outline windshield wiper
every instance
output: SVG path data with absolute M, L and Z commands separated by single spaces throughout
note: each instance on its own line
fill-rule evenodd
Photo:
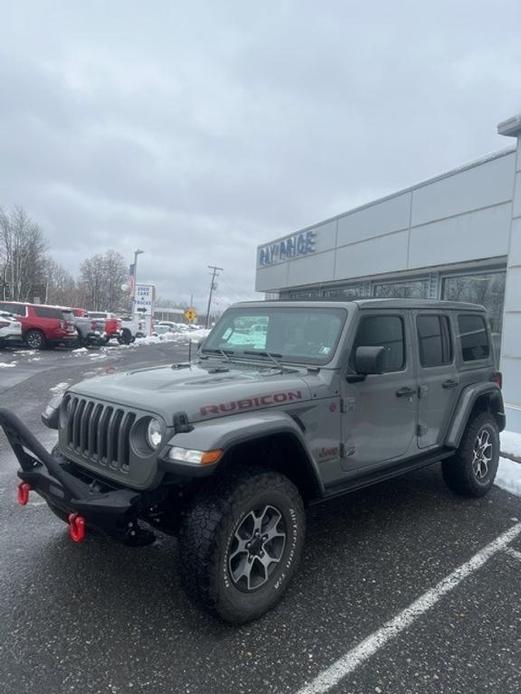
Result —
M 245 350 L 247 351 L 243 351 L 243 354 L 252 355 L 270 358 L 277 367 L 282 370 L 283 368 L 282 364 L 278 360 L 277 358 L 282 358 L 283 354 L 269 352 L 265 351 L 251 351 Z
M 228 355 L 233 355 L 235 352 L 232 350 L 226 350 L 218 348 L 208 348 L 204 349 L 203 347 L 202 353 L 210 353 L 219 354 L 224 357 L 227 361 L 230 361 L 230 356 Z

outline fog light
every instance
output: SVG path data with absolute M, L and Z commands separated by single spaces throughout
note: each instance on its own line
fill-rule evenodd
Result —
M 223 456 L 223 449 L 218 449 L 207 451 L 203 451 L 178 447 L 172 447 L 168 454 L 170 459 L 186 463 L 198 465 L 203 465 L 212 464 L 218 461 Z

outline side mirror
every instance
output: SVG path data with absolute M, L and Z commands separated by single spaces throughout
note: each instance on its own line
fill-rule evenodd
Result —
M 383 373 L 384 369 L 385 347 L 381 346 L 361 346 L 356 349 L 354 363 L 356 374 L 347 375 L 348 382 L 356 382 L 364 380 L 367 375 L 374 374 L 379 374 Z

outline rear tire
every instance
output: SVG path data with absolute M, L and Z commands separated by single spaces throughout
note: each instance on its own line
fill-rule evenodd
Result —
M 26 333 L 24 338 L 27 345 L 30 349 L 43 350 L 46 346 L 46 340 L 44 334 L 39 330 L 35 329 L 31 329 Z
M 198 494 L 182 522 L 179 535 L 179 565 L 182 582 L 188 595 L 200 606 L 230 623 L 239 624 L 256 619 L 275 606 L 285 591 L 298 565 L 305 537 L 305 515 L 301 497 L 297 489 L 289 479 L 276 472 L 255 468 L 227 474 L 219 480 L 212 479 L 210 484 Z
M 128 329 L 124 329 L 120 337 L 118 337 L 118 341 L 120 345 L 128 345 L 132 343 L 134 341 L 132 335 Z
M 494 482 L 499 461 L 500 444 L 498 424 L 493 416 L 488 412 L 482 412 L 476 416 L 469 422 L 461 440 L 460 445 L 454 456 L 443 461 L 442 466 L 443 477 L 448 487 L 454 492 L 460 495 L 470 497 L 481 497 L 488 493 Z

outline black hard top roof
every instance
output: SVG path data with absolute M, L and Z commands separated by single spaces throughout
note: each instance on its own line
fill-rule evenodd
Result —
M 286 307 L 301 307 L 306 305 L 316 307 L 336 307 L 343 306 L 347 307 L 356 305 L 360 308 L 383 309 L 428 309 L 470 311 L 486 311 L 485 307 L 474 303 L 429 299 L 409 299 L 387 298 L 368 298 L 366 299 L 358 299 L 350 301 L 334 300 L 267 300 L 243 302 L 233 305 L 244 307 L 256 307 L 260 308 L 268 306 Z

